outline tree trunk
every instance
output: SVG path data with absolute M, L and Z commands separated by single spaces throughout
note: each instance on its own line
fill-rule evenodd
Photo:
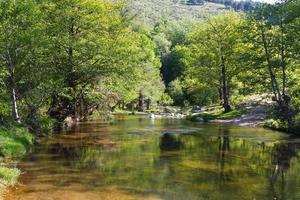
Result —
M 12 111 L 12 116 L 16 123 L 21 123 L 21 120 L 18 111 L 17 100 L 16 89 L 16 85 L 14 77 L 14 69 L 12 66 L 10 69 L 10 74 L 8 78 L 8 88 L 10 88 L 11 95 Z
M 223 101 L 222 85 L 222 79 L 220 79 L 219 82 L 218 91 L 220 103 L 221 106 L 223 104 L 222 100 Z
M 12 114 L 14 119 L 17 123 L 21 123 L 21 121 L 20 117 L 18 113 L 18 109 L 17 102 L 16 93 L 15 84 L 12 84 L 11 88 L 12 102 Z
M 151 103 L 151 99 L 147 99 L 146 103 L 147 109 L 148 110 L 150 110 Z
M 266 60 L 267 61 L 268 69 L 271 80 L 271 84 L 275 100 L 277 102 L 281 100 L 281 94 L 278 85 L 278 83 L 275 76 L 273 71 L 272 68 L 271 60 L 268 46 L 264 30 L 263 31 L 263 27 L 261 31 L 262 40 L 264 48 Z
M 262 27 L 261 32 L 261 36 L 265 53 L 266 60 L 269 73 L 271 80 L 271 84 L 274 96 L 274 100 L 275 100 L 278 106 L 280 112 L 279 116 L 281 120 L 287 122 L 288 126 L 288 129 L 292 129 L 294 125 L 294 119 L 293 121 L 294 113 L 294 112 L 290 104 L 291 100 L 291 98 L 287 95 L 286 94 L 286 67 L 284 43 L 283 32 L 281 32 L 281 41 L 280 48 L 281 64 L 282 75 L 281 79 L 282 83 L 282 89 L 281 91 L 276 77 L 274 72 L 272 68 L 274 67 L 271 62 L 271 56 L 269 51 L 269 47 L 267 41 L 264 29 Z
M 31 105 L 27 105 L 29 113 L 28 114 L 26 120 L 26 124 L 28 125 L 30 132 L 35 133 L 40 133 L 40 120 L 38 116 L 37 115 L 38 111 L 38 107 L 33 106 Z
M 16 123 L 21 123 L 21 120 L 18 112 L 17 99 L 16 90 L 15 73 L 15 67 L 16 65 L 14 61 L 15 61 L 10 54 L 10 52 L 11 51 L 7 50 L 7 54 L 8 60 L 7 66 L 9 71 L 8 82 L 8 87 L 10 90 L 11 94 L 12 112 L 12 116 Z
M 231 111 L 231 107 L 229 101 L 229 96 L 227 80 L 226 71 L 225 65 L 224 56 L 221 56 L 221 64 L 222 80 L 222 86 L 223 102 L 223 106 L 224 110 L 226 113 Z
M 141 91 L 139 95 L 138 106 L 138 111 L 140 112 L 144 112 L 144 96 Z

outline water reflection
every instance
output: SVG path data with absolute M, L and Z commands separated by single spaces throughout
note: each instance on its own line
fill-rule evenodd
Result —
M 218 138 L 219 142 L 219 150 L 220 168 L 220 183 L 222 183 L 224 181 L 229 181 L 231 176 L 230 173 L 226 173 L 224 169 L 225 168 L 226 156 L 226 155 L 230 148 L 229 130 L 226 128 L 224 129 L 219 129 L 219 134 Z
M 160 139 L 160 150 L 163 151 L 173 151 L 180 150 L 183 145 L 181 141 L 177 138 L 175 137 L 177 136 L 173 135 L 166 133 L 167 134 L 163 134 L 163 135 Z
M 177 120 L 156 120 L 154 124 L 150 119 L 136 118 L 129 119 L 120 119 L 112 125 L 106 125 L 99 123 L 89 123 L 81 124 L 64 131 L 36 147 L 33 151 L 20 165 L 24 173 L 21 177 L 23 187 L 19 187 L 11 192 L 7 198 L 9 200 L 21 199 L 26 200 L 46 200 L 50 199 L 65 200 L 72 200 L 83 199 L 87 200 L 106 199 L 164 199 L 168 200 L 229 199 L 300 199 L 300 180 L 298 175 L 300 171 L 299 152 L 299 146 L 296 140 L 289 141 L 288 136 L 262 129 L 253 129 L 233 127 L 222 127 L 206 124 L 196 124 L 189 122 Z
M 286 199 L 285 190 L 286 192 L 286 178 L 288 171 L 291 166 L 291 162 L 292 158 L 296 156 L 296 144 L 290 143 L 277 143 L 279 144 L 275 144 L 271 154 L 271 162 L 273 166 L 272 169 L 270 179 L 270 190 L 275 200 L 276 199 Z

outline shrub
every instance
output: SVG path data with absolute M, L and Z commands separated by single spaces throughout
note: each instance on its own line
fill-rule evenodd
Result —
M 265 121 L 264 120 L 263 127 L 268 128 L 275 130 L 283 130 L 281 131 L 287 130 L 288 127 L 278 119 L 269 119 Z
M 7 128 L 0 128 L 0 152 L 3 156 L 8 157 L 19 157 L 25 154 L 27 149 L 33 144 L 33 136 L 29 133 L 28 132 L 26 128 L 22 127 L 11 127 Z

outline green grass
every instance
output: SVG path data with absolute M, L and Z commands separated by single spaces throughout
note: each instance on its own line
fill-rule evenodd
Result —
M 26 128 L 22 127 L 11 127 L 9 128 L 0 128 L 0 152 L 2 156 L 3 154 L 5 158 L 18 158 L 24 155 L 29 147 L 33 144 L 33 136 L 29 133 L 28 132 Z
M 222 113 L 216 116 L 216 119 L 225 119 L 223 120 L 227 119 L 231 119 L 239 117 L 245 114 L 247 112 L 244 110 L 233 110 L 233 111 L 226 113 Z
M 218 119 L 222 120 L 233 119 L 241 116 L 247 112 L 244 110 L 234 110 L 230 112 L 226 113 L 220 110 L 215 110 L 215 111 L 203 113 L 198 114 L 194 115 L 188 117 L 188 119 L 192 121 L 196 121 L 197 118 L 201 118 L 205 121 L 208 121 Z
M 0 184 L 6 186 L 10 186 L 14 185 L 17 181 L 17 179 L 20 174 L 21 173 L 19 169 L 15 168 L 0 167 Z
M 278 120 L 274 119 L 267 119 L 269 120 L 265 120 L 263 123 L 263 127 L 274 130 L 283 131 L 288 131 L 288 129 L 287 124 L 285 124 L 279 120 L 277 119 Z
M 22 157 L 33 143 L 33 137 L 26 128 L 19 126 L 12 126 L 10 127 L 0 127 L 0 163 L 8 162 Z M 20 170 L 16 168 L 9 168 L 1 166 L 0 169 L 0 197 L 5 187 L 13 185 L 17 182 L 17 179 L 20 174 Z

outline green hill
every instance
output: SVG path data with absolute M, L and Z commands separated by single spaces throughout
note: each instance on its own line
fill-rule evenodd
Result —
M 188 18 L 189 19 L 204 19 L 212 15 L 216 15 L 226 10 L 225 6 L 221 4 L 206 2 L 201 5 L 188 5 L 183 2 L 185 1 L 175 0 L 128 0 L 128 4 L 129 8 L 134 15 L 137 15 L 138 19 L 143 23 L 152 25 L 158 20 L 162 18 L 173 20 L 179 20 Z

